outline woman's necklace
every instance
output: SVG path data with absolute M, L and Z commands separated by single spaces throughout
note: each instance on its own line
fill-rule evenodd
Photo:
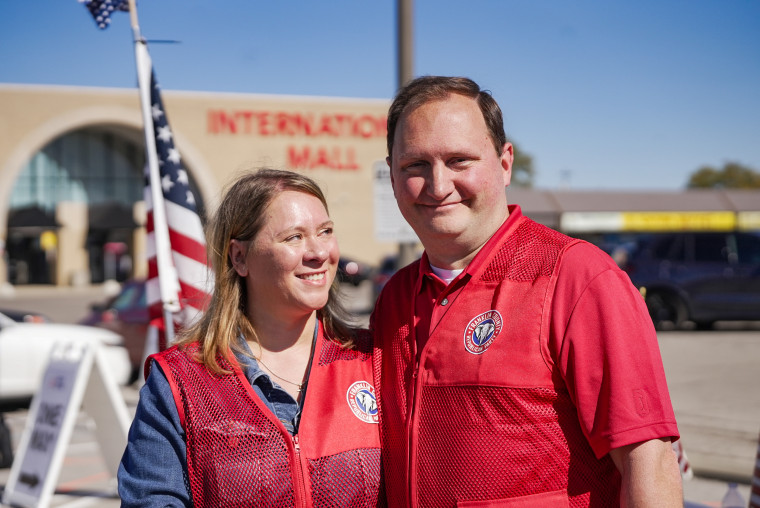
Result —
M 278 379 L 285 382 L 297 387 L 297 392 L 300 394 L 303 388 L 304 383 L 296 383 L 282 377 L 277 374 L 269 367 L 263 363 L 261 359 L 256 358 L 257 362 L 267 370 L 271 374 Z
M 272 369 L 262 362 L 260 358 L 254 356 L 257 362 L 267 370 L 271 374 L 278 379 L 292 385 L 297 387 L 297 394 L 300 395 L 305 388 L 304 388 L 308 382 L 309 372 L 310 374 L 312 360 L 318 332 L 319 323 L 317 319 L 315 324 L 309 361 L 305 374 L 306 380 L 301 383 L 297 383 L 284 378 L 275 373 Z

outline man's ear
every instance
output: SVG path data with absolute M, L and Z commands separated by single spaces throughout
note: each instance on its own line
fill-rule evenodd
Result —
M 387 158 L 386 156 L 386 163 L 388 166 L 390 171 L 391 166 L 391 159 L 389 155 Z M 393 173 L 391 170 L 390 172 L 391 183 L 393 187 L 393 183 L 394 183 Z
M 234 239 L 230 240 L 229 255 L 230 261 L 233 267 L 239 276 L 244 277 L 248 276 L 248 268 L 246 263 L 247 249 L 243 242 Z
M 504 175 L 503 175 L 505 187 L 509 186 L 511 180 L 513 161 L 514 163 L 514 149 L 512 144 L 507 142 L 503 146 L 501 158 L 501 165 L 504 171 Z

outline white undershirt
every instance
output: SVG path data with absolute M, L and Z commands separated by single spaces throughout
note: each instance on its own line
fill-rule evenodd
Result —
M 440 268 L 430 265 L 432 270 L 435 274 L 437 276 L 448 284 L 460 274 L 463 272 L 463 269 L 449 270 Z

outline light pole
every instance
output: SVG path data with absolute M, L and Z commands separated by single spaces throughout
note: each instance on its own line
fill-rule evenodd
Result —
M 397 57 L 398 87 L 399 89 L 409 82 L 414 77 L 413 52 L 413 0 L 397 0 Z M 399 242 L 399 253 L 398 266 L 402 267 L 412 262 L 416 259 L 415 250 L 415 243 L 411 242 Z

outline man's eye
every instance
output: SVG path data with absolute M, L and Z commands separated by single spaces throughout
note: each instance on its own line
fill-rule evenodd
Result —
M 325 236 L 329 236 L 333 234 L 333 228 L 325 228 L 320 231 L 321 236 L 322 235 Z
M 286 238 L 285 241 L 289 242 L 293 241 L 297 241 L 301 239 L 303 235 L 299 234 L 293 234 L 295 235 L 291 235 Z
M 420 161 L 416 161 L 408 164 L 404 166 L 404 169 L 409 171 L 413 171 L 422 169 L 425 165 L 424 162 Z

